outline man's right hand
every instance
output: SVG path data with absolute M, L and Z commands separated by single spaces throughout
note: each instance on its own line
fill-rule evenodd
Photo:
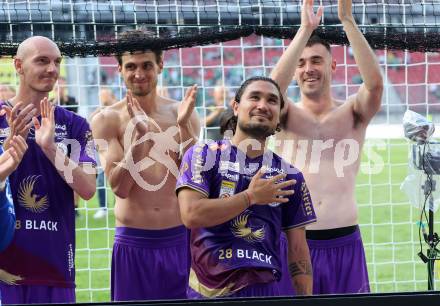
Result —
M 2 106 L 1 115 L 6 114 L 8 124 L 10 128 L 10 132 L 4 143 L 4 149 L 6 150 L 10 148 L 10 143 L 12 138 L 19 135 L 26 140 L 30 129 L 33 125 L 32 118 L 37 114 L 37 110 L 33 104 L 30 104 L 23 108 L 23 102 L 18 102 L 15 106 L 11 107 L 4 105 Z
M 126 96 L 127 108 L 129 114 L 133 124 L 135 125 L 135 129 L 138 134 L 139 138 L 146 134 L 149 130 L 149 119 L 147 115 L 140 105 L 136 98 L 134 98 L 131 92 L 132 91 L 128 91 Z
M 280 182 L 278 182 L 286 177 L 286 174 L 279 174 L 271 178 L 267 179 L 262 178 L 265 172 L 261 168 L 254 176 L 251 181 L 247 190 L 250 199 L 251 205 L 256 204 L 261 205 L 265 205 L 271 203 L 285 203 L 289 201 L 286 197 L 294 194 L 294 189 L 284 190 L 284 188 L 292 186 L 296 183 L 296 180 L 291 180 Z
M 318 26 L 321 20 L 323 12 L 323 8 L 321 5 L 318 9 L 316 15 L 314 14 L 313 5 L 314 0 L 304 0 L 302 9 L 301 14 L 301 27 L 307 28 L 311 30 L 315 30 Z

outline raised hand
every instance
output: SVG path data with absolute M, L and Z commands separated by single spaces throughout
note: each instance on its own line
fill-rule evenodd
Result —
M 141 136 L 145 135 L 149 130 L 149 119 L 147 115 L 140 105 L 136 98 L 134 98 L 130 90 L 128 90 L 126 95 L 127 109 L 130 116 L 131 120 L 133 120 L 133 124 L 135 124 L 137 133 Z
M 20 135 L 14 135 L 10 141 L 10 146 L 0 157 L 0 180 L 3 181 L 17 168 L 21 161 L 28 147 L 28 146 L 24 138 Z
M 280 174 L 273 177 L 269 179 L 262 178 L 264 171 L 263 169 L 260 169 L 254 176 L 251 181 L 247 190 L 248 194 L 250 198 L 251 204 L 258 204 L 263 205 L 271 203 L 283 203 L 288 202 L 287 196 L 294 194 L 294 189 L 282 190 L 284 188 L 292 186 L 297 182 L 294 180 L 290 180 L 278 183 L 278 182 L 286 177 L 286 174 Z
M 321 20 L 323 12 L 323 8 L 321 5 L 318 9 L 316 14 L 314 13 L 313 4 L 314 0 L 304 0 L 302 9 L 301 14 L 301 26 L 312 29 L 313 30 L 317 28 Z
M 178 110 L 177 119 L 177 123 L 180 127 L 181 126 L 188 124 L 190 118 L 195 106 L 197 91 L 197 85 L 193 85 L 187 90 L 184 98 L 179 105 Z
M 354 18 L 352 14 L 352 1 L 350 0 L 338 0 L 338 16 L 341 22 L 341 23 L 345 21 L 354 21 Z
M 13 137 L 19 135 L 25 139 L 27 138 L 29 131 L 33 124 L 32 119 L 36 114 L 37 110 L 33 104 L 30 104 L 23 108 L 23 102 L 18 102 L 13 108 L 3 105 L 1 110 L 0 115 L 6 115 L 8 124 L 10 128 L 10 132 L 4 143 L 4 149 L 7 150 L 10 146 L 10 142 Z
M 34 116 L 33 120 L 35 128 L 35 138 L 37 143 L 42 149 L 46 149 L 52 147 L 55 143 L 54 139 L 55 131 L 55 123 L 54 112 L 55 106 L 51 105 L 46 97 L 40 101 L 41 123 Z

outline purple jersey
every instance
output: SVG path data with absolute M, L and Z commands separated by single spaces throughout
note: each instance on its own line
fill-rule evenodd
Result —
M 268 178 L 283 173 L 287 174 L 285 180 L 296 179 L 296 184 L 290 188 L 294 189 L 295 193 L 289 197 L 289 202 L 283 204 L 273 203 L 266 205 L 254 205 L 230 221 L 208 228 L 200 228 L 191 230 L 191 246 L 192 268 L 190 276 L 190 287 L 204 296 L 211 297 L 228 295 L 252 284 L 269 282 L 280 279 L 281 270 L 279 238 L 282 230 L 303 226 L 316 220 L 309 193 L 302 174 L 295 168 L 286 163 L 278 156 L 269 150 L 263 155 L 254 159 L 248 157 L 228 141 L 223 140 L 203 145 L 196 145 L 187 151 L 182 162 L 180 176 L 177 182 L 176 192 L 185 187 L 193 189 L 211 198 L 227 197 L 246 190 L 253 176 L 264 164 L 267 168 L 264 177 Z
M 16 215 L 16 229 L 14 238 L 10 246 L 0 254 L 0 268 L 14 275 L 18 275 L 23 278 L 18 284 L 66 287 L 74 287 L 75 276 L 74 265 L 75 239 L 75 223 L 73 191 L 39 147 L 35 140 L 34 129 L 32 127 L 27 139 L 28 149 L 16 171 L 9 178 Z M 88 124 L 85 119 L 60 107 L 55 107 L 55 142 L 72 160 L 78 163 L 90 163 L 95 165 L 94 148 L 91 132 Z M 0 141 L 3 142 L 10 132 L 5 115 L 0 120 Z

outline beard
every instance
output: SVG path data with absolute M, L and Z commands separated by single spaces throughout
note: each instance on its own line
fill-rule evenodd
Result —
M 143 85 L 139 86 L 140 85 L 131 84 L 130 88 L 129 88 L 135 96 L 144 97 L 149 95 L 154 91 L 156 90 L 157 81 L 149 84 L 147 86 Z
M 144 97 L 149 95 L 151 92 L 151 90 L 149 89 L 142 89 L 136 88 L 132 88 L 130 89 L 134 96 Z
M 255 123 L 243 124 L 245 123 L 238 122 L 238 125 L 241 130 L 252 138 L 260 140 L 264 140 L 275 133 L 276 128 L 273 128 L 266 125 Z

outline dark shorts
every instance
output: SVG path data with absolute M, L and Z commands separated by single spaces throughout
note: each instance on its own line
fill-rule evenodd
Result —
M 189 271 L 188 262 L 188 235 L 187 230 L 184 226 L 161 230 L 146 230 L 122 227 L 116 227 L 112 259 L 111 280 L 111 301 L 151 300 L 156 299 L 183 299 L 187 297 L 186 293 L 188 285 Z

